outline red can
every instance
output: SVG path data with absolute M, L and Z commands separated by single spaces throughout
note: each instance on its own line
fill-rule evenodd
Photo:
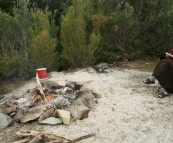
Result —
M 38 74 L 39 79 L 42 80 L 48 79 L 47 70 L 47 68 L 38 68 L 40 69 L 36 69 L 36 71 Z

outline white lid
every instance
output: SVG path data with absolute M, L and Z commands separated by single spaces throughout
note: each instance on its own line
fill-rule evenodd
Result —
M 48 68 L 40 68 L 35 70 L 38 70 L 36 71 L 42 70 L 46 70 Z

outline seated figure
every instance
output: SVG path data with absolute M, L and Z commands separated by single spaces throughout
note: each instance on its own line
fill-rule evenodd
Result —
M 154 84 L 156 79 L 157 79 L 159 83 L 162 87 L 164 90 L 163 92 L 159 93 L 158 98 L 163 98 L 167 96 L 172 93 L 173 93 L 173 49 L 168 53 L 166 53 L 166 57 L 165 58 L 161 58 L 160 61 L 155 68 L 153 72 L 152 76 L 151 76 L 147 79 L 143 81 L 146 84 Z

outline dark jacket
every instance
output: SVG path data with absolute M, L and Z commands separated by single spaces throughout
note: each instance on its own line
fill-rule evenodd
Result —
M 153 73 L 153 76 L 157 79 L 160 84 L 165 90 L 166 91 L 169 93 L 173 93 L 173 58 L 165 58 L 167 59 L 162 59 L 157 65 Z

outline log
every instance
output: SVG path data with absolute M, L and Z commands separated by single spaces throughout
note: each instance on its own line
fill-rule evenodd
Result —
M 42 138 L 42 134 L 38 134 L 40 135 L 36 135 L 31 141 L 28 142 L 31 143 L 38 143 L 38 140 L 39 142 Z
M 30 141 L 32 139 L 28 137 L 28 138 L 23 139 L 18 141 L 12 142 L 15 143 L 25 143 Z
M 66 142 L 71 142 L 71 140 L 57 135 L 48 133 L 44 133 L 43 136 L 43 140 L 56 140 L 63 141 L 63 143 Z

